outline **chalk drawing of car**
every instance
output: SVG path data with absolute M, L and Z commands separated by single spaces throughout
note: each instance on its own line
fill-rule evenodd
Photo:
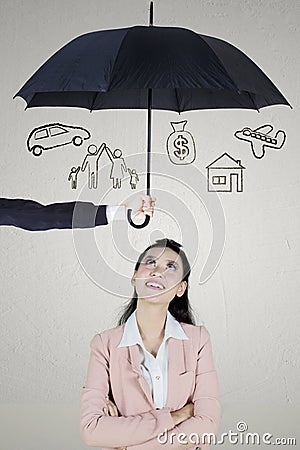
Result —
M 40 156 L 44 150 L 48 150 L 67 145 L 72 144 L 75 146 L 80 146 L 83 142 L 91 137 L 91 135 L 89 131 L 81 127 L 61 124 L 59 123 L 52 123 L 38 127 L 32 130 L 27 139 L 27 147 L 29 151 L 33 153 L 34 156 Z

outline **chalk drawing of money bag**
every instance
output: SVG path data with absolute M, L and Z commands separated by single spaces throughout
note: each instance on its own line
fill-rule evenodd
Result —
M 196 153 L 195 144 L 193 137 L 185 128 L 187 120 L 179 122 L 172 122 L 170 123 L 173 129 L 173 131 L 169 136 L 167 140 L 167 150 L 170 161 L 175 164 L 180 165 L 185 165 L 190 164 L 194 161 L 196 157 Z

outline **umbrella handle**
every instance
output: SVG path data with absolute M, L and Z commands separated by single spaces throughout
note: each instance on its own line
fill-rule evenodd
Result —
M 135 224 L 132 220 L 131 215 L 132 217 L 132 209 L 128 209 L 127 212 L 127 217 L 128 221 L 132 227 L 139 229 L 146 227 L 149 224 L 150 220 L 150 216 L 148 215 L 146 215 L 144 222 L 141 224 Z

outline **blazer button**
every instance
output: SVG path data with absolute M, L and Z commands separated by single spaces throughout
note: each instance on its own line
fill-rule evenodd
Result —
M 155 380 L 159 380 L 160 378 L 160 376 L 158 374 L 155 378 L 157 379 Z

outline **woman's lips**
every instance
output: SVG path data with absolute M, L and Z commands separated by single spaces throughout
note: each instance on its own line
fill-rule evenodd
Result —
M 154 281 L 149 281 L 145 283 L 146 287 L 153 290 L 160 291 L 164 289 L 164 287 L 162 283 Z

